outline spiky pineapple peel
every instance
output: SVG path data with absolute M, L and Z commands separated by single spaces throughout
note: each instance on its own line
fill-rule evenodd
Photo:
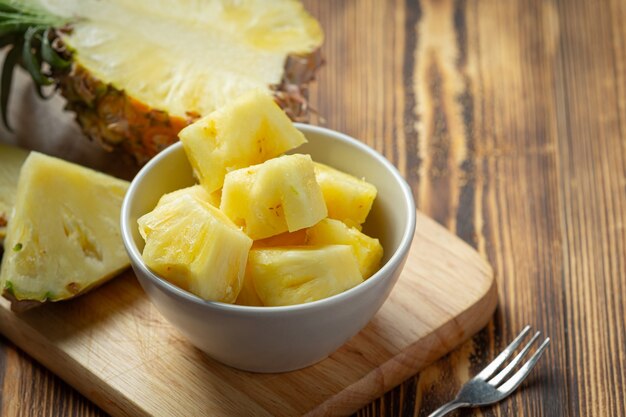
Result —
M 307 86 L 322 63 L 318 50 L 324 38 L 318 22 L 308 15 L 298 0 L 282 0 L 269 3 L 256 0 L 237 2 L 223 0 L 210 2 L 191 0 L 140 1 L 98 0 L 67 1 L 55 0 L 10 1 L 0 0 L 0 44 L 13 45 L 5 60 L 1 106 L 5 116 L 12 70 L 18 63 L 27 68 L 38 87 L 53 83 L 67 99 L 67 109 L 74 111 L 78 122 L 88 136 L 106 148 L 122 147 L 142 163 L 176 140 L 178 131 L 201 115 L 207 114 L 247 91 L 260 88 L 272 93 L 277 101 L 294 120 L 305 121 L 308 115 Z

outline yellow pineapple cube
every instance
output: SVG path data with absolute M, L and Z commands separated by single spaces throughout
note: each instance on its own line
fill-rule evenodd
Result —
M 305 228 L 294 232 L 286 232 L 267 238 L 254 241 L 252 248 L 266 248 L 273 247 L 296 246 L 306 245 L 306 231 L 309 230 Z
M 144 215 L 138 220 L 139 230 L 146 243 L 142 255 L 146 265 L 159 275 L 181 288 L 207 300 L 234 303 L 242 287 L 248 252 L 253 242 L 218 209 L 193 192 L 179 192 L 176 198 L 163 198 L 153 211 Z
M 348 227 L 342 221 L 326 218 L 310 228 L 306 229 L 306 244 L 315 246 L 333 244 L 350 245 L 359 264 L 359 269 L 364 279 L 368 278 L 372 275 L 379 269 L 381 260 L 383 255 L 383 249 L 378 239 L 370 237 L 355 228 Z
M 229 104 L 188 126 L 178 134 L 197 178 L 209 193 L 222 187 L 225 175 L 231 171 L 260 163 L 277 156 L 306 142 L 302 133 L 297 130 L 287 116 L 267 93 L 259 91 L 253 91 L 243 95 Z
M 300 304 L 314 301 L 329 297 L 347 290 L 363 282 L 359 269 L 358 263 L 349 245 L 326 245 L 328 246 L 255 249 L 250 251 L 246 273 L 247 277 L 253 284 L 259 298 L 265 306 L 276 306 Z
M 119 220 L 122 202 L 129 183 L 75 164 L 32 151 L 22 166 L 16 190 L 13 214 L 9 222 L 0 272 L 0 288 L 5 296 L 13 301 L 29 301 L 38 302 L 63 300 L 85 292 L 112 277 L 128 266 L 129 261 L 122 242 Z
M 261 239 L 287 232 L 293 232 L 313 225 L 326 217 L 327 211 L 321 190 L 315 178 L 313 163 L 309 155 L 287 155 L 269 160 L 261 164 L 230 172 L 226 175 L 220 208 L 234 223 L 243 228 L 246 234 L 254 239 Z
M 363 180 L 323 164 L 319 163 L 314 163 L 315 167 L 315 175 L 324 196 L 328 211 L 328 217 L 342 221 L 350 226 L 355 226 L 360 225 L 365 222 L 377 194 L 377 190 L 375 186 Z
M 211 193 L 208 193 L 205 188 L 197 184 L 192 186 L 177 190 L 166 194 L 161 197 L 158 204 L 160 205 L 168 203 L 174 201 L 179 198 L 183 195 L 188 194 L 200 200 L 207 202 L 213 206 L 219 208 L 221 197 L 219 190 Z

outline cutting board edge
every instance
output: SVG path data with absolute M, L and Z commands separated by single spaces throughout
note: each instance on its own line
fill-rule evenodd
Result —
M 306 417 L 313 417 L 350 415 L 362 408 L 364 404 L 369 404 L 437 360 L 444 356 L 468 340 L 479 331 L 484 328 L 492 317 L 498 304 L 497 283 L 491 265 L 482 259 L 489 271 L 490 283 L 483 295 L 461 313 L 453 317 L 441 326 L 423 338 L 416 341 L 399 355 L 395 356 L 372 371 L 356 383 L 328 399 L 316 408 L 305 414 Z M 422 351 L 424 343 L 431 347 L 424 358 L 419 358 L 416 363 L 406 364 L 407 360 L 397 360 L 401 356 L 407 357 L 410 353 L 418 348 Z M 459 338 L 450 344 L 440 343 L 444 339 L 440 334 L 455 331 L 459 334 Z M 458 323 L 464 321 L 467 331 L 463 331 L 464 326 Z

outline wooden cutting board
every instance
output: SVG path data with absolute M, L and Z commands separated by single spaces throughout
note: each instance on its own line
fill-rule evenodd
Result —
M 495 309 L 497 296 L 492 269 L 471 247 L 426 216 L 418 212 L 415 237 L 404 271 L 389 298 L 368 326 L 330 357 L 309 368 L 282 374 L 256 374 L 236 370 L 220 364 L 189 344 L 152 306 L 130 270 L 106 285 L 76 300 L 43 306 L 19 315 L 12 313 L 6 300 L 0 301 L 0 332 L 113 416 L 245 416 L 344 415 L 356 411 L 417 372 L 423 367 L 455 348 L 485 325 Z

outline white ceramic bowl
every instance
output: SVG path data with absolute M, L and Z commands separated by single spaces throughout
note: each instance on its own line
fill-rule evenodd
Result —
M 152 159 L 134 178 L 122 205 L 121 226 L 124 243 L 134 270 L 144 290 L 162 315 L 196 346 L 218 361 L 239 369 L 258 372 L 282 372 L 306 367 L 327 357 L 363 328 L 381 307 L 398 278 L 406 259 L 415 228 L 415 207 L 411 190 L 392 164 L 375 151 L 358 141 L 341 133 L 313 126 L 296 124 L 310 142 L 293 151 L 312 155 L 313 159 L 365 179 L 377 186 L 378 194 L 363 231 L 379 238 L 385 251 L 382 268 L 363 283 L 343 293 L 318 301 L 300 305 L 279 307 L 250 307 L 205 301 L 171 284 L 150 271 L 142 260 L 143 240 L 138 232 L 137 219 L 154 208 L 159 198 L 164 194 L 193 184 L 192 172 L 180 142 L 171 146 Z

